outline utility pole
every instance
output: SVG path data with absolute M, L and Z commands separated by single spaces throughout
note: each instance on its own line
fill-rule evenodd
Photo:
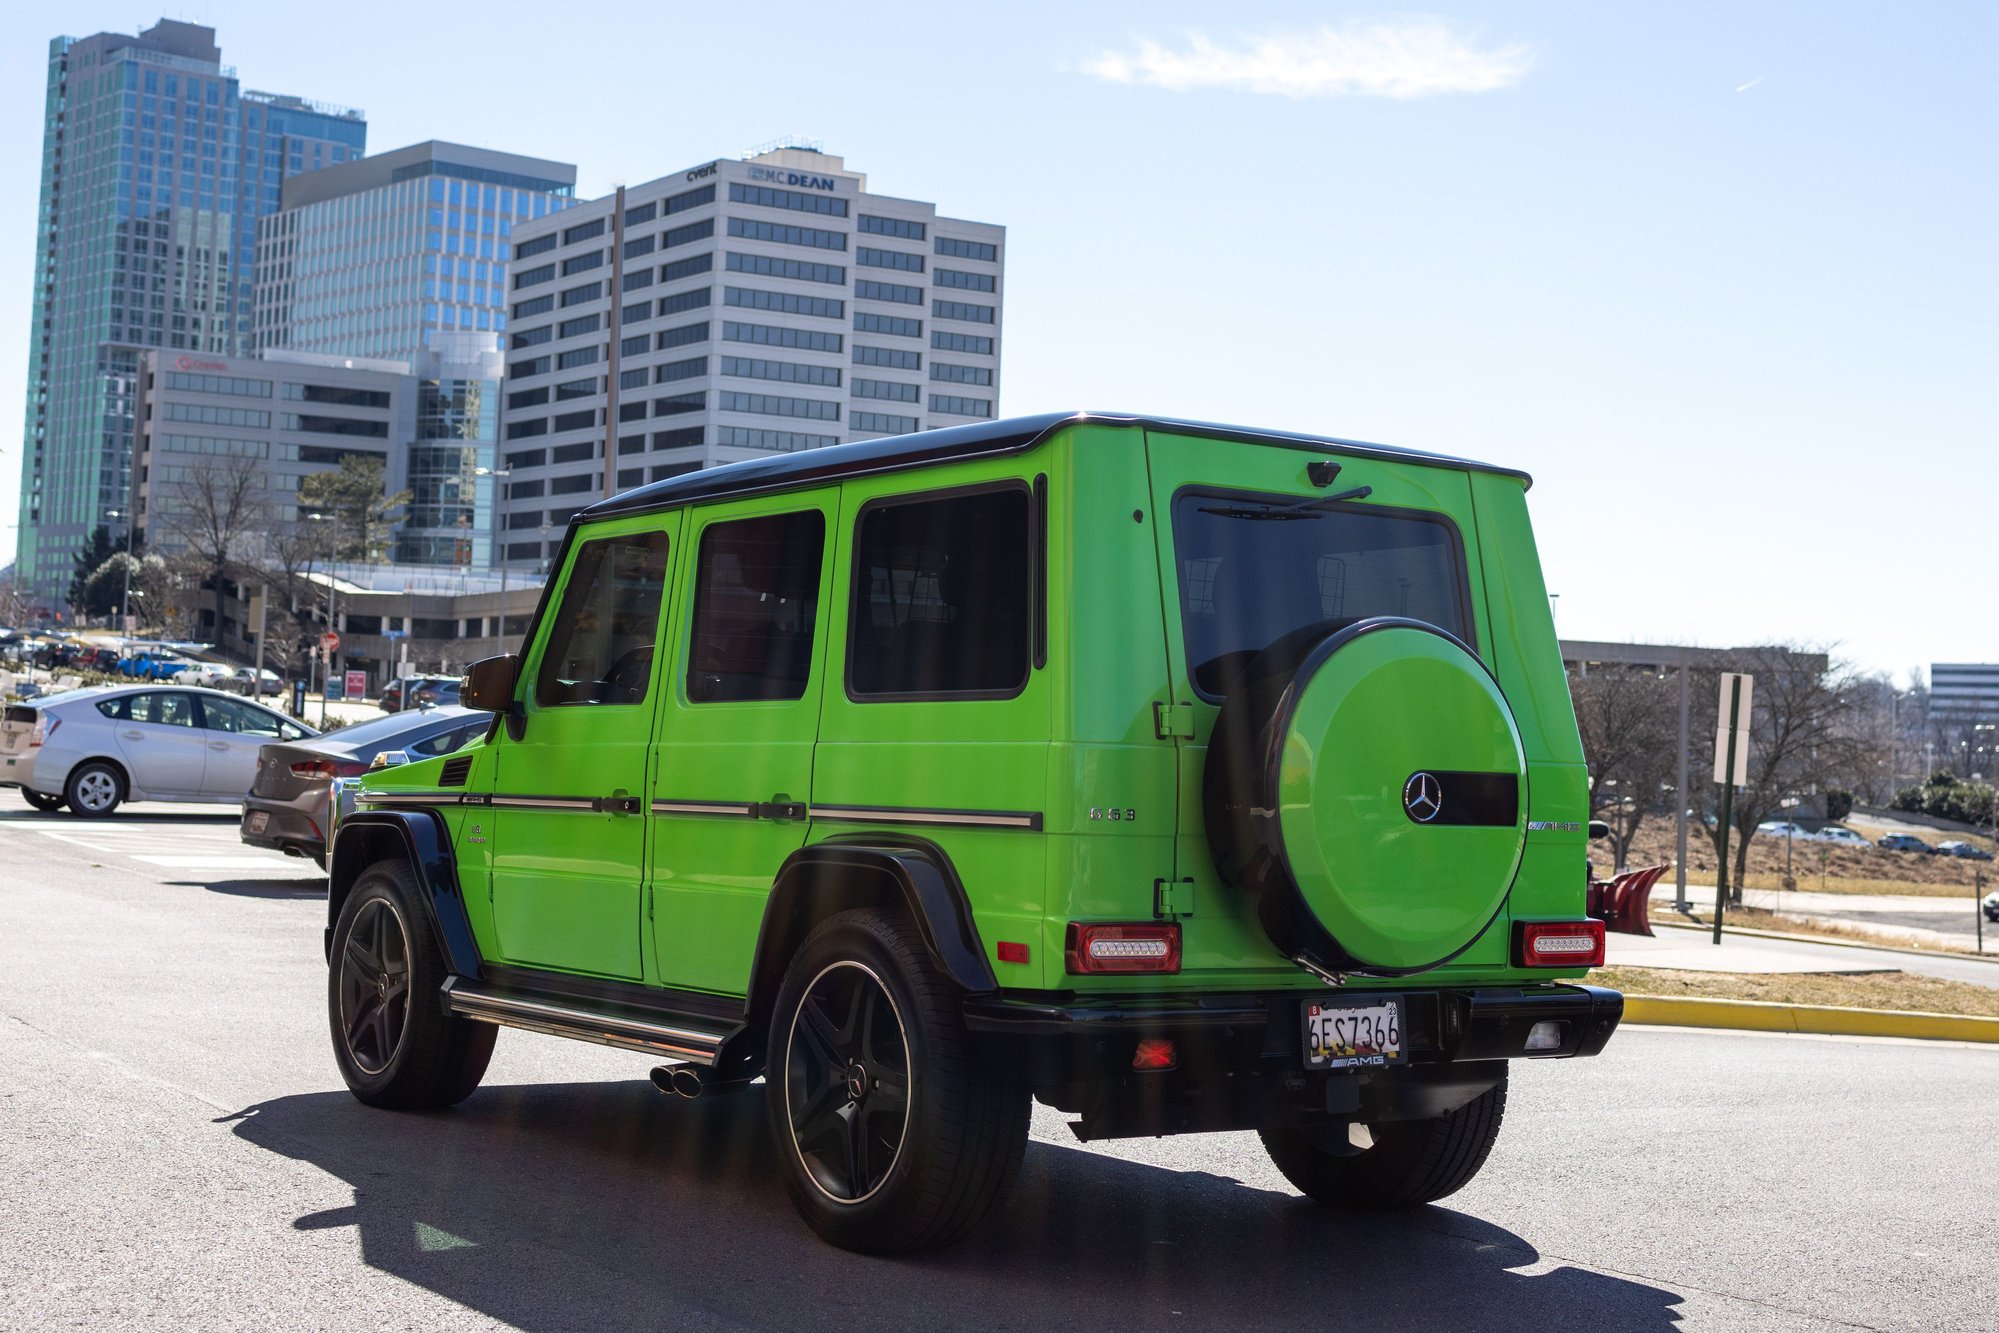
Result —
M 1687 895 L 1687 875 L 1690 787 L 1690 688 L 1691 650 L 1682 648 L 1679 675 L 1679 750 L 1677 767 L 1676 892 L 1675 910 L 1685 914 L 1690 907 Z

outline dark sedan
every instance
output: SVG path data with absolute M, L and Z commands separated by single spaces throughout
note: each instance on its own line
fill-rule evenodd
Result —
M 415 759 L 447 754 L 482 736 L 493 722 L 492 714 L 456 707 L 442 707 L 407 712 L 346 727 L 305 741 L 267 744 L 261 748 L 255 779 L 244 806 L 241 836 L 243 842 L 313 859 L 323 865 L 331 779 L 364 774 L 380 753 L 402 752 Z

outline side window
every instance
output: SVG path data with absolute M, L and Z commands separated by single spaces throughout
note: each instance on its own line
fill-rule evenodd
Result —
M 410 754 L 433 757 L 452 753 L 484 734 L 490 725 L 487 721 L 481 721 L 476 723 L 451 729 L 423 739 L 405 747 Z
M 536 681 L 535 701 L 545 707 L 572 704 L 639 704 L 646 699 L 651 678 L 667 563 L 668 541 L 664 532 L 629 534 L 585 542 L 579 547 L 547 638 Z
M 203 725 L 206 729 L 244 735 L 277 738 L 281 736 L 280 720 L 274 715 L 236 700 L 204 697 L 200 701 L 203 717 Z
M 120 696 L 116 698 L 97 701 L 95 706 L 100 713 L 107 718 L 117 720 L 127 720 L 132 696 Z
M 197 726 L 192 695 L 176 692 L 153 692 L 131 696 L 128 717 L 133 722 L 192 727 Z
M 705 529 L 701 541 L 686 689 L 691 703 L 754 700 L 794 700 L 803 697 L 810 674 L 815 620 L 825 541 L 825 517 L 816 509 L 787 514 L 716 523 Z
M 1022 691 L 1028 678 L 1031 616 L 1030 505 L 1026 489 L 1008 489 L 935 496 L 868 507 L 859 518 L 850 627 L 848 691 L 856 698 L 1009 697 Z

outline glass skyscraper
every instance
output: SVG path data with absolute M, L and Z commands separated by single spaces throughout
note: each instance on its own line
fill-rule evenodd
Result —
M 287 180 L 281 210 L 263 219 L 258 229 L 255 334 L 257 348 L 406 361 L 420 382 L 415 433 L 390 458 L 389 478 L 411 496 L 395 547 L 398 563 L 486 567 L 491 558 L 501 341 L 506 327 L 507 272 L 514 226 L 567 208 L 574 202 L 575 166 L 434 140 Z
M 135 37 L 108 33 L 51 41 L 46 95 L 33 317 L 23 455 L 17 580 L 23 591 L 46 605 L 58 604 L 70 578 L 73 554 L 96 526 L 130 507 L 135 392 L 139 353 L 151 347 L 236 356 L 251 346 L 255 218 L 278 207 L 284 177 L 360 157 L 367 129 L 361 112 L 240 88 L 234 69 L 222 64 L 213 29 L 165 19 Z

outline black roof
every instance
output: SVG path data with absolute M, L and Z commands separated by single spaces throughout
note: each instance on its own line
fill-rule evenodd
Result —
M 1178 434 L 1287 447 L 1312 447 L 1328 453 L 1511 476 L 1532 484 L 1527 473 L 1454 457 L 1336 438 L 1120 413 L 1083 411 L 1050 413 L 944 428 L 740 461 L 659 481 L 602 500 L 579 513 L 578 521 L 647 512 L 699 500 L 797 488 L 825 481 L 974 458 L 1006 456 L 1028 451 L 1065 426 L 1084 423 L 1154 429 Z

